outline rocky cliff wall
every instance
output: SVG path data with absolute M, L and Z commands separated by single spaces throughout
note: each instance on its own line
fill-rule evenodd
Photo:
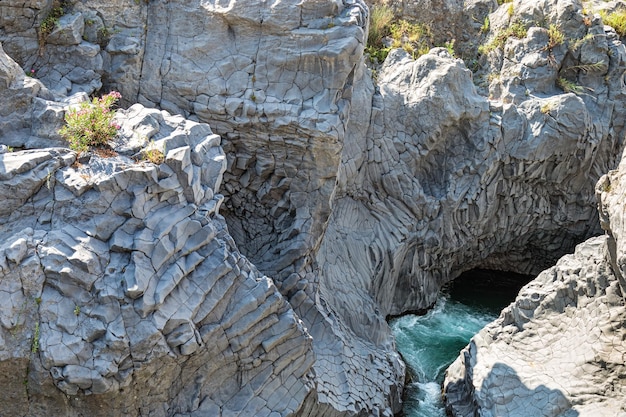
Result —
M 503 311 L 499 318 L 476 335 L 457 360 L 448 370 L 444 384 L 447 406 L 454 416 L 492 415 L 525 416 L 530 414 L 538 416 L 620 416 L 624 414 L 624 355 L 626 351 L 623 322 L 626 312 L 624 269 L 624 208 L 626 158 L 623 158 L 619 168 L 602 177 L 597 188 L 601 221 L 607 235 L 591 239 L 579 245 L 574 253 L 561 258 L 555 266 L 543 272 L 533 281 L 521 290 L 515 302 Z
M 7 98 L 0 134 L 2 143 L 16 147 L 37 148 L 63 144 L 50 126 L 60 126 L 69 93 L 94 91 L 101 85 L 121 91 L 128 106 L 136 102 L 182 115 L 190 120 L 208 122 L 221 137 L 226 163 L 221 190 L 225 198 L 221 208 L 234 244 L 277 288 L 307 330 L 299 335 L 303 349 L 292 362 L 302 364 L 296 385 L 283 381 L 282 389 L 304 387 L 291 407 L 279 412 L 303 415 L 389 415 L 398 410 L 404 371 L 385 320 L 388 315 L 430 307 L 442 285 L 473 266 L 537 273 L 586 237 L 599 233 L 593 190 L 596 179 L 616 165 L 624 140 L 624 47 L 614 31 L 584 9 L 579 1 L 541 2 L 520 1 L 498 7 L 496 2 L 471 2 L 461 11 L 457 2 L 446 2 L 451 29 L 457 30 L 469 14 L 490 15 L 490 30 L 481 32 L 481 25 L 472 23 L 463 54 L 471 54 L 480 42 L 488 45 L 514 23 L 521 22 L 527 31 L 519 39 L 509 35 L 499 46 L 475 59 L 473 75 L 462 61 L 439 48 L 415 61 L 399 50 L 391 54 L 374 83 L 362 57 L 370 11 L 361 1 L 264 2 L 252 5 L 239 2 L 128 1 L 63 3 L 65 14 L 44 40 L 39 25 L 59 3 L 51 1 L 11 2 L 0 4 L 0 37 L 8 53 L 24 67 L 14 71 L 19 85 L 1 91 Z M 130 155 L 146 144 L 145 133 L 163 124 L 153 111 L 132 107 L 125 125 L 128 134 L 116 147 Z M 196 200 L 198 170 L 179 181 L 191 183 L 182 194 L 188 203 Z M 551 46 L 550 24 L 561 30 L 568 42 Z M 21 74 L 32 69 L 47 87 Z M 415 10 L 428 8 L 426 2 L 415 2 Z M 134 114 L 149 114 L 142 125 Z M 248 394 L 251 385 L 240 384 Z
M 573 40 L 552 51 L 549 47 L 549 29 L 539 26 L 539 19 L 525 10 L 532 6 L 522 2 L 513 6 L 528 29 L 523 39 L 508 38 L 504 44 L 481 58 L 491 74 L 491 84 L 481 84 L 479 73 L 475 79 L 463 63 L 440 48 L 414 61 L 402 51 L 392 51 L 377 76 L 378 89 L 374 95 L 369 128 L 364 140 L 348 135 L 334 210 L 317 259 L 323 270 L 323 289 L 358 334 L 368 337 L 380 325 L 375 317 L 428 308 L 434 302 L 439 287 L 465 270 L 477 267 L 537 274 L 586 237 L 600 233 L 593 187 L 604 171 L 616 166 L 623 144 L 624 89 L 621 81 L 624 71 L 624 46 L 611 29 L 603 26 L 598 18 L 585 25 L 579 3 L 546 4 L 532 12 L 545 18 L 542 25 L 560 27 L 566 38 L 585 39 L 583 47 Z M 579 94 L 562 90 L 557 81 L 570 72 L 574 66 L 592 62 L 600 63 L 594 71 L 578 69 Z M 500 8 L 492 14 L 492 35 L 497 37 L 509 16 Z M 360 297 L 352 297 L 342 288 L 347 279 L 353 283 L 349 288 L 361 288 Z M 365 307 L 366 314 L 352 314 Z
M 224 196 L 217 194 L 227 162 L 218 138 L 208 126 L 138 105 L 117 113 L 116 122 L 122 126 L 118 141 L 104 158 L 96 152 L 85 158 L 65 148 L 44 148 L 10 152 L 4 144 L 0 156 L 0 242 L 0 292 L 3 302 L 0 311 L 0 371 L 4 394 L 0 398 L 0 408 L 5 415 L 144 415 L 157 416 L 294 414 L 312 390 L 311 367 L 314 361 L 310 335 L 271 281 L 240 254 L 219 211 Z M 0 79 L 8 86 L 4 93 L 30 94 L 35 102 L 37 90 L 24 81 L 23 71 L 3 53 Z M 158 165 L 140 160 L 147 144 L 164 152 L 164 162 Z

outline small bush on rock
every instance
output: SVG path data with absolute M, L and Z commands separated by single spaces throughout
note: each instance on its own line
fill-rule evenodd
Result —
M 399 20 L 398 22 L 393 24 L 390 29 L 391 35 L 393 39 L 392 47 L 397 48 L 401 48 L 410 54 L 415 59 L 424 54 L 428 53 L 432 45 L 430 29 L 429 27 L 418 22 L 410 22 L 406 20 Z
M 481 54 L 485 54 L 497 49 L 502 49 L 504 46 L 508 38 L 512 37 L 520 39 L 525 38 L 527 34 L 527 28 L 523 23 L 519 22 L 514 22 L 512 25 L 506 28 L 499 31 L 496 35 L 489 43 L 479 46 L 478 51 Z
M 383 46 L 382 43 L 383 38 L 389 34 L 389 27 L 395 17 L 393 11 L 389 6 L 383 5 L 371 7 L 370 24 L 368 36 L 368 45 L 379 48 Z
M 604 11 L 600 12 L 602 19 L 604 24 L 608 25 L 614 28 L 618 35 L 622 37 L 626 36 L 626 10 L 620 10 L 608 14 Z
M 143 160 L 157 165 L 163 163 L 165 159 L 165 153 L 161 150 L 156 148 L 153 142 L 151 142 L 150 147 L 143 152 Z
M 370 26 L 366 51 L 369 55 L 371 60 L 379 63 L 383 62 L 392 48 L 402 48 L 407 52 L 415 59 L 428 52 L 433 45 L 432 37 L 430 28 L 426 25 L 416 21 L 410 21 L 402 19 L 395 21 L 393 11 L 389 6 L 383 5 L 376 5 L 371 8 Z
M 39 34 L 40 38 L 40 42 L 45 42 L 45 40 L 48 36 L 55 28 L 59 21 L 59 18 L 64 15 L 64 11 L 62 7 L 54 7 L 50 12 L 42 21 L 40 24 L 40 30 Z
M 567 79 L 563 77 L 559 77 L 556 81 L 556 84 L 561 88 L 567 93 L 573 93 L 578 95 L 583 93 L 584 90 L 583 87 L 577 84 L 573 81 Z
M 85 152 L 92 146 L 102 146 L 115 137 L 120 127 L 113 120 L 115 114 L 111 109 L 114 104 L 121 98 L 121 93 L 114 91 L 99 98 L 95 97 L 91 103 L 87 102 L 81 103 L 80 107 L 68 110 L 65 115 L 65 119 L 66 125 L 59 130 L 60 135 L 69 142 L 69 148 L 77 152 Z
M 552 24 L 549 26 L 548 33 L 549 39 L 547 47 L 548 50 L 551 50 L 556 47 L 563 44 L 565 41 L 565 36 L 556 25 Z
M 390 26 L 394 18 L 393 10 L 389 6 L 381 5 L 373 6 L 371 10 L 369 30 L 366 51 L 369 55 L 371 59 L 382 63 L 386 57 L 390 49 L 383 44 L 384 37 L 389 36 Z

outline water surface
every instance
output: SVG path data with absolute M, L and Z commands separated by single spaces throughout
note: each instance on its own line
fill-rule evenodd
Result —
M 473 336 L 488 323 L 496 319 L 501 310 L 512 301 L 522 285 L 530 280 L 530 277 L 507 273 L 495 273 L 491 271 L 473 271 L 461 277 L 450 287 L 444 291 L 433 308 L 424 316 L 407 315 L 394 319 L 390 322 L 396 340 L 397 348 L 401 353 L 414 380 L 405 387 L 405 400 L 403 412 L 406 417 L 446 417 L 444 406 L 441 400 L 441 387 L 447 367 L 451 364 Z

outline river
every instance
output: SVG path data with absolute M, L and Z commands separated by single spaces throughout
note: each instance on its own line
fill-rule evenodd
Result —
M 501 310 L 512 301 L 523 284 L 529 281 L 532 277 L 509 273 L 498 273 L 477 270 L 466 274 L 460 277 L 448 288 L 443 291 L 434 307 L 423 316 L 407 315 L 394 319 L 390 322 L 396 341 L 397 347 L 406 363 L 412 378 L 405 388 L 405 401 L 403 410 L 405 417 L 446 417 L 445 409 L 441 400 L 441 387 L 446 369 L 456 358 L 461 350 L 477 332 L 490 322 L 497 318 Z

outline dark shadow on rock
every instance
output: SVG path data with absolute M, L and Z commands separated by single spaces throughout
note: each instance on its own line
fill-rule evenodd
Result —
M 571 408 L 571 403 L 561 391 L 549 388 L 544 385 L 540 385 L 535 388 L 529 388 L 521 380 L 514 369 L 504 363 L 495 363 L 483 383 L 479 391 L 475 392 L 474 396 L 477 404 L 481 409 L 481 415 L 489 416 L 518 417 L 576 417 L 580 414 Z

